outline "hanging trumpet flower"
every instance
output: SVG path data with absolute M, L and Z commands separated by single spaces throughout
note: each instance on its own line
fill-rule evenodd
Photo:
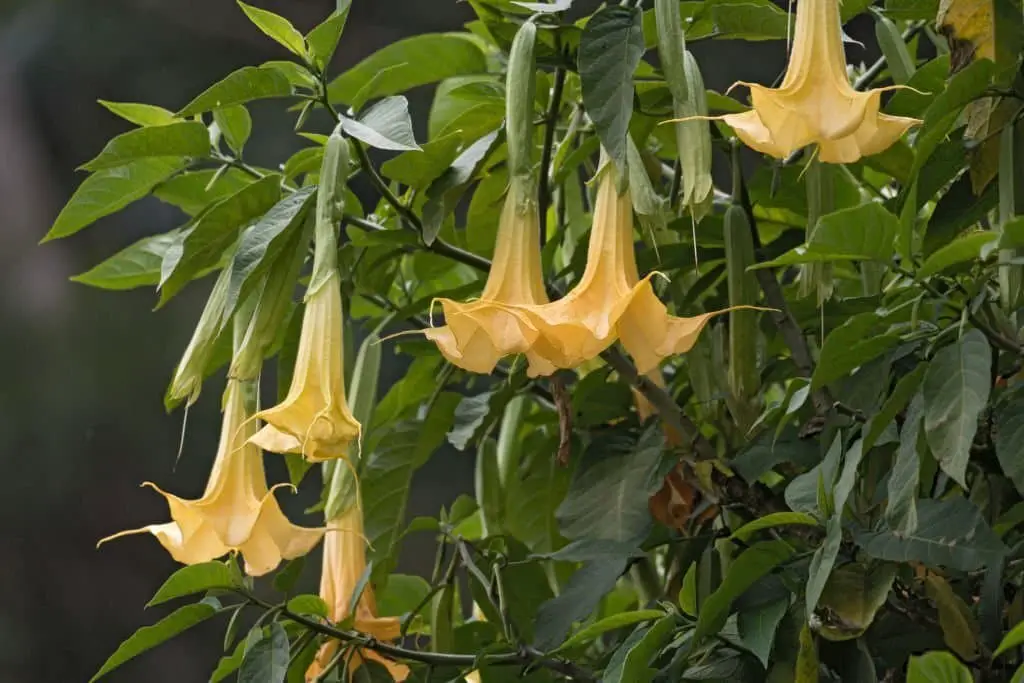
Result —
M 337 264 L 336 220 L 343 211 L 344 181 L 348 166 L 347 144 L 338 128 L 330 137 L 326 145 L 317 198 L 313 271 L 307 295 L 303 321 L 292 380 L 287 396 L 280 404 L 259 413 L 258 417 L 267 423 L 252 439 L 253 443 L 269 451 L 280 453 L 301 453 L 308 461 L 317 462 L 346 456 L 351 444 L 359 439 L 360 427 L 347 405 L 344 385 L 342 305 Z
M 329 523 L 324 545 L 320 595 L 328 606 L 329 617 L 333 623 L 343 622 L 351 616 L 350 607 L 366 567 L 366 560 L 362 513 L 358 505 L 352 504 L 348 509 Z M 341 644 L 335 639 L 323 645 L 306 674 L 306 681 L 316 681 L 328 666 L 346 664 L 350 680 L 365 659 L 384 665 L 395 681 L 404 681 L 409 674 L 408 667 L 388 659 L 369 649 L 356 649 L 342 662 L 337 661 Z M 383 641 L 392 640 L 400 636 L 401 627 L 398 617 L 377 617 L 377 608 L 372 585 L 366 582 L 356 604 L 352 629 Z
M 440 298 L 446 325 L 426 330 L 426 335 L 450 362 L 471 372 L 490 373 L 501 358 L 508 355 L 526 353 L 537 339 L 537 331 L 515 307 L 522 304 L 542 304 L 548 301 L 542 276 L 538 208 L 533 198 L 535 184 L 531 150 L 533 145 L 533 90 L 535 78 L 533 52 L 536 30 L 534 23 L 526 22 L 517 33 L 510 54 L 507 82 L 506 127 L 510 175 L 510 186 L 499 221 L 493 263 L 480 299 L 464 303 Z
M 210 561 L 233 551 L 241 552 L 245 560 L 246 572 L 256 577 L 265 574 L 276 568 L 283 559 L 292 559 L 306 554 L 317 544 L 324 533 L 324 528 L 305 528 L 290 523 L 281 510 L 272 492 L 267 487 L 261 450 L 247 441 L 256 428 L 248 406 L 255 400 L 255 387 L 250 383 L 230 379 L 226 390 L 220 444 L 204 494 L 199 500 L 187 500 L 164 492 L 150 483 L 167 501 L 173 521 L 121 532 L 105 539 L 99 543 L 126 535 L 147 532 L 153 534 L 176 561 L 186 564 L 195 564 Z
M 791 56 L 785 77 L 780 87 L 776 89 L 752 83 L 739 82 L 750 88 L 753 110 L 721 117 L 750 148 L 780 159 L 808 145 L 818 144 L 820 160 L 829 163 L 853 163 L 862 157 L 879 153 L 890 147 L 911 127 L 921 122 L 917 119 L 880 114 L 881 95 L 887 88 L 857 91 L 850 84 L 844 50 L 838 0 L 799 0 L 797 4 L 795 34 Z
M 526 352 L 531 376 L 550 374 L 559 368 L 572 368 L 598 355 L 618 339 L 635 361 L 639 372 L 646 373 L 654 369 L 668 356 L 686 352 L 692 347 L 706 323 L 719 312 L 707 313 L 691 318 L 670 316 L 665 306 L 655 295 L 648 276 L 641 280 L 638 274 L 634 248 L 632 202 L 628 190 L 619 193 L 614 169 L 606 165 L 598 187 L 586 266 L 579 282 L 566 296 L 555 302 L 538 306 L 520 306 L 540 333 L 538 339 Z

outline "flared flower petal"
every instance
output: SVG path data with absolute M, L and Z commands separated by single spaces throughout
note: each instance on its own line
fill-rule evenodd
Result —
M 598 188 L 586 267 L 577 285 L 562 299 L 545 305 L 516 307 L 526 313 L 540 336 L 526 352 L 530 376 L 547 375 L 559 368 L 573 368 L 597 356 L 618 339 L 637 363 L 638 372 L 645 373 L 655 369 L 666 357 L 690 350 L 707 321 L 719 312 L 688 318 L 672 316 L 653 291 L 649 275 L 641 280 L 638 274 L 634 251 L 632 202 L 628 192 L 618 194 L 614 173 L 604 173 Z
M 366 568 L 366 559 L 362 512 L 358 505 L 352 505 L 342 514 L 330 522 L 324 544 L 320 591 L 320 596 L 328 606 L 328 616 L 333 623 L 340 623 L 349 618 L 353 595 Z M 353 622 L 354 629 L 382 641 L 392 640 L 400 636 L 400 619 L 393 617 L 378 617 L 373 587 L 368 581 L 363 588 L 357 604 Z M 404 681 L 410 672 L 407 666 L 388 659 L 368 649 L 358 649 L 347 663 L 350 677 L 366 658 L 386 666 L 396 682 Z M 306 681 L 314 681 L 333 660 L 341 645 L 336 641 L 330 641 L 322 646 L 306 675 Z
M 526 353 L 538 338 L 538 331 L 516 307 L 523 304 L 528 305 L 542 304 L 548 301 L 543 282 L 539 244 L 539 220 L 536 207 L 522 184 L 513 182 L 504 204 L 498 227 L 493 264 L 481 297 L 475 301 L 463 303 L 440 298 L 446 325 L 425 330 L 427 338 L 433 341 L 448 361 L 464 369 L 485 374 L 490 373 L 501 358 L 509 355 Z
M 921 122 L 916 119 L 880 114 L 881 93 L 886 89 L 876 89 L 859 92 L 851 86 L 847 73 L 838 0 L 800 0 L 798 4 L 793 49 L 785 78 L 779 88 L 769 88 L 758 84 L 738 83 L 750 87 L 753 110 L 721 117 L 745 144 L 758 151 L 781 159 L 808 145 L 817 144 L 821 161 L 832 163 L 849 163 L 884 150 L 893 144 L 911 127 Z
M 256 427 L 245 408 L 244 389 L 239 381 L 229 380 L 225 404 L 219 448 L 204 495 L 198 500 L 184 499 L 162 491 L 151 484 L 167 501 L 172 521 L 117 533 L 101 542 L 126 535 L 147 532 L 153 534 L 175 560 L 184 564 L 195 564 L 213 560 L 232 551 L 240 552 L 244 556 L 247 574 L 259 576 L 274 570 L 282 561 L 306 554 L 318 543 L 326 529 L 301 527 L 290 523 L 282 512 L 274 495 L 267 487 L 261 451 L 247 441 Z
M 342 307 L 338 278 L 335 270 L 307 299 L 292 380 L 288 394 L 279 405 L 263 411 L 256 415 L 267 424 L 251 439 L 253 443 L 268 451 L 280 453 L 300 453 L 311 463 L 346 457 L 352 443 L 358 441 L 361 427 L 352 414 L 346 400 L 344 387 Z

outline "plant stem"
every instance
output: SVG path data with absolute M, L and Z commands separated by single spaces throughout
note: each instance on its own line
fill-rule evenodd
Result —
M 566 70 L 559 66 L 555 71 L 553 88 L 545 123 L 545 134 L 542 153 L 538 191 L 538 203 L 540 234 L 540 247 L 544 248 L 547 238 L 547 214 L 551 201 L 552 195 L 550 186 L 551 178 L 551 164 L 558 119 L 566 78 Z

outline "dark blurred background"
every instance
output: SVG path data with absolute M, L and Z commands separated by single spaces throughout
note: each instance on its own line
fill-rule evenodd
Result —
M 189 337 L 211 283 L 195 283 L 163 310 L 153 313 L 153 291 L 103 292 L 67 280 L 143 236 L 171 229 L 185 220 L 178 210 L 149 198 L 67 240 L 36 246 L 83 175 L 73 169 L 94 156 L 107 139 L 129 127 L 94 102 L 98 99 L 152 103 L 175 109 L 230 70 L 287 55 L 248 23 L 233 0 L 0 0 L 0 358 L 5 359 L 0 384 L 0 449 L 4 482 L 0 490 L 0 683 L 87 681 L 123 638 L 164 613 L 142 607 L 175 565 L 154 539 L 142 535 L 95 549 L 97 539 L 120 530 L 168 520 L 162 498 L 137 486 L 148 479 L 184 496 L 199 496 L 217 441 L 219 383 L 214 379 L 190 413 L 181 462 L 174 467 L 182 425 L 182 412 L 166 415 L 160 402 L 170 374 Z M 393 40 L 415 33 L 460 29 L 473 16 L 469 5 L 451 0 L 356 0 L 333 66 L 336 73 Z M 209 623 L 123 667 L 107 680 L 179 683 L 206 680 L 220 653 L 221 623 Z M 739 78 L 771 82 L 786 60 L 784 43 L 703 42 L 694 46 L 710 88 L 722 88 Z M 410 514 L 436 514 L 437 508 L 472 487 L 472 463 L 469 455 L 446 451 L 421 470 L 414 485 Z M 256 164 L 277 165 L 300 143 L 279 105 L 252 105 L 256 131 L 247 150 Z M 254 4 L 286 15 L 305 32 L 333 10 L 333 0 L 254 0 Z M 309 490 L 299 497 L 282 496 L 294 519 L 315 525 L 317 521 L 297 515 L 315 494 Z M 419 130 L 424 130 L 428 92 L 411 97 Z M 403 553 L 402 569 L 413 572 L 431 562 L 415 551 Z M 317 556 L 307 562 L 302 587 L 316 591 Z M 867 59 L 855 48 L 850 59 Z

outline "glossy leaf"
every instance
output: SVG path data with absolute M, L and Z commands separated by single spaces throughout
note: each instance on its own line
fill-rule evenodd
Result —
M 376 103 L 356 120 L 342 117 L 342 126 L 346 133 L 378 149 L 400 151 L 421 150 L 415 140 L 406 98 L 402 96 L 392 96 L 384 99 Z
M 133 130 L 113 138 L 95 158 L 80 167 L 90 171 L 99 171 L 125 165 L 138 160 L 156 158 L 169 158 L 204 157 L 210 155 L 210 142 L 206 127 L 201 122 L 183 121 L 160 126 L 146 127 Z
M 176 598 L 216 589 L 226 589 L 239 586 L 235 576 L 230 567 L 223 562 L 216 561 L 183 567 L 170 576 L 147 604 L 147 607 L 158 605 Z
M 113 290 L 127 290 L 143 286 L 154 286 L 159 283 L 162 262 L 169 248 L 178 242 L 179 236 L 176 230 L 166 233 L 144 238 L 117 253 L 88 271 L 72 277 L 73 281 L 102 289 Z
M 292 83 L 280 70 L 270 67 L 256 67 L 246 66 L 234 72 L 204 91 L 177 113 L 181 117 L 188 117 L 208 111 L 261 99 L 284 97 L 291 95 L 293 91 Z

